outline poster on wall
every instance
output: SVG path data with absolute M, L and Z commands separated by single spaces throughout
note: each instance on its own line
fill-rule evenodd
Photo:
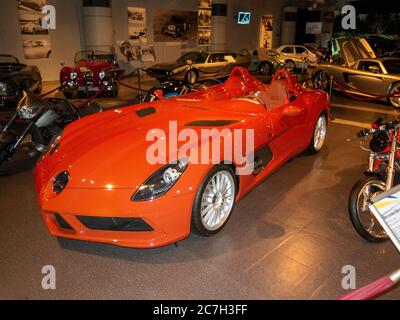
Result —
M 27 1 L 23 0 L 16 0 L 19 16 L 19 23 L 20 31 L 22 36 L 23 48 L 25 59 L 48 59 L 51 55 L 51 48 L 49 30 L 42 27 L 42 20 L 46 14 L 42 14 L 42 7 L 47 4 L 45 0 L 31 0 Z
M 147 44 L 147 36 L 146 13 L 146 8 L 129 7 L 127 8 L 128 14 L 128 24 L 129 40 L 134 43 L 141 44 Z
M 212 0 L 199 0 L 199 7 L 202 8 L 211 9 L 212 5 Z
M 260 45 L 258 46 L 268 49 L 272 49 L 273 41 L 273 16 L 269 15 L 264 15 L 262 18 L 261 22 L 260 41 Z
M 211 36 L 212 26 L 211 22 L 212 12 L 211 8 L 212 2 L 211 0 L 207 1 L 199 1 L 198 20 L 198 38 L 197 45 L 200 46 L 210 46 L 211 44 Z
M 153 23 L 154 41 L 157 42 L 184 42 L 196 43 L 197 36 L 198 16 L 197 12 L 189 11 L 184 11 L 168 9 L 154 9 Z

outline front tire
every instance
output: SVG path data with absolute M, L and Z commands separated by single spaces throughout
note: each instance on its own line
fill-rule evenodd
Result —
M 314 126 L 313 136 L 309 146 L 308 150 L 310 154 L 315 154 L 319 152 L 322 148 L 325 142 L 327 133 L 327 117 L 325 113 L 322 113 L 318 118 L 315 127 Z
M 198 79 L 198 74 L 196 70 L 192 69 L 188 71 L 185 77 L 186 82 L 191 85 L 193 85 L 197 83 Z
M 259 66 L 258 68 L 261 75 L 268 76 L 272 75 L 273 71 L 273 65 L 271 63 L 267 62 L 262 62 Z
M 358 234 L 366 240 L 372 242 L 381 242 L 387 240 L 389 237 L 369 209 L 366 201 L 385 191 L 385 182 L 377 177 L 364 177 L 355 184 L 350 194 L 348 206 L 349 210 L 350 219 Z
M 206 237 L 212 236 L 221 231 L 228 221 L 234 208 L 237 185 L 236 178 L 233 171 L 229 166 L 223 165 L 217 165 L 208 173 L 197 193 L 192 211 L 191 228 L 193 232 Z
M 393 95 L 394 94 L 398 96 L 399 97 L 390 97 L 388 98 L 388 102 L 396 109 L 400 109 L 400 82 L 394 85 L 393 86 L 389 92 L 389 96 Z

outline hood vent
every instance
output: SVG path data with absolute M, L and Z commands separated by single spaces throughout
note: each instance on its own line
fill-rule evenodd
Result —
M 140 118 L 142 118 L 156 113 L 156 109 L 152 107 L 148 107 L 150 108 L 146 108 L 136 111 L 137 116 Z
M 235 120 L 197 120 L 199 121 L 195 121 L 185 124 L 185 126 L 192 126 L 211 127 L 219 127 L 226 126 L 239 122 Z

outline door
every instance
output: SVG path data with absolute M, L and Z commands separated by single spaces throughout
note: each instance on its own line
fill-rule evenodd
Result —
M 360 91 L 375 95 L 385 95 L 387 87 L 390 83 L 390 80 L 385 78 L 383 72 L 382 68 L 379 62 L 375 61 L 365 60 L 367 61 L 359 61 L 356 70 L 360 72 L 349 73 L 348 78 L 348 86 Z

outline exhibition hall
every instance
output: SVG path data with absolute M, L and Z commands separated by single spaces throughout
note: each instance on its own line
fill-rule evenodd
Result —
M 400 9 L 394 2 L 369 0 L 4 0 L 0 2 L 0 300 L 79 300 L 216 301 L 214 308 L 197 302 L 196 307 L 155 307 L 152 314 L 185 317 L 197 315 L 249 315 L 248 301 L 305 300 L 398 300 L 400 296 L 400 110 Z

